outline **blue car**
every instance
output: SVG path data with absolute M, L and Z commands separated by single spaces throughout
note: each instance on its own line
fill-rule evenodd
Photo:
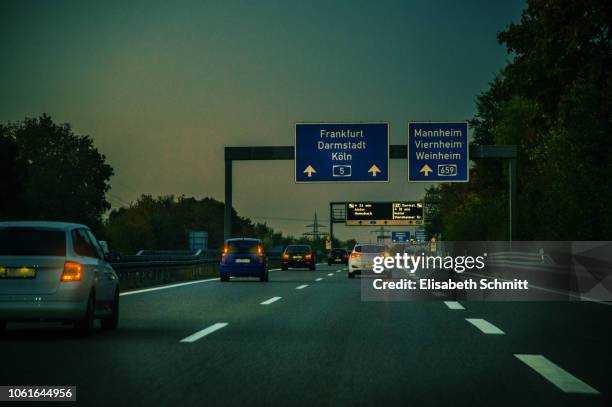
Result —
M 269 273 L 268 268 L 268 259 L 263 250 L 263 243 L 260 239 L 244 238 L 236 238 L 226 240 L 223 251 L 220 267 L 220 281 L 229 281 L 230 276 L 241 277 L 259 277 L 261 282 L 267 282 Z

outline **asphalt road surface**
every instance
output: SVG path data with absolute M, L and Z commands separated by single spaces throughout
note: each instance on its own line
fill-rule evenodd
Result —
M 408 405 L 499 406 L 503 405 L 574 406 L 611 405 L 612 371 L 612 307 L 606 303 L 576 302 L 490 303 L 449 301 L 434 292 L 430 301 L 394 302 L 361 302 L 360 279 L 348 279 L 344 267 L 319 265 L 317 271 L 297 270 L 271 271 L 269 284 L 247 279 L 234 279 L 228 283 L 211 280 L 121 295 L 120 327 L 114 333 L 97 330 L 91 338 L 75 339 L 68 328 L 57 325 L 10 324 L 0 339 L 0 385 L 77 385 L 77 404 L 98 405 L 304 405 Z

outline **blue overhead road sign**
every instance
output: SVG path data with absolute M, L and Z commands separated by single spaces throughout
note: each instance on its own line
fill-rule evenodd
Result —
M 469 161 L 468 122 L 413 122 L 408 125 L 408 163 L 409 181 L 422 182 L 467 182 L 469 178 Z
M 391 234 L 392 242 L 406 242 L 410 240 L 410 231 L 392 231 Z
M 295 182 L 387 182 L 389 178 L 389 127 L 387 123 L 300 123 L 296 125 L 295 138 Z

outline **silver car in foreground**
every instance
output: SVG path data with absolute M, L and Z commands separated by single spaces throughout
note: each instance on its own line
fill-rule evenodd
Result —
M 95 318 L 100 318 L 102 329 L 115 329 L 118 323 L 119 307 L 119 280 L 114 270 L 106 260 L 106 255 L 88 227 L 79 224 L 55 222 L 30 221 L 26 222 L 0 222 L 0 332 L 6 327 L 7 322 L 16 321 L 51 321 L 74 322 L 76 333 L 86 336 L 92 332 Z

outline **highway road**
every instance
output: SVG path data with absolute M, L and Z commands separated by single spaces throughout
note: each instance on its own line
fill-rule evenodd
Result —
M 433 293 L 430 301 L 394 302 L 361 302 L 360 279 L 348 280 L 344 267 L 319 265 L 317 271 L 295 270 L 271 272 L 269 284 L 241 278 L 223 284 L 216 279 L 122 294 L 120 328 L 113 332 L 98 331 L 89 339 L 74 338 L 67 326 L 11 324 L 0 338 L 0 385 L 77 385 L 77 404 L 98 405 L 299 405 L 442 405 L 465 406 L 535 405 L 574 406 L 610 405 L 612 382 L 612 307 L 604 303 L 576 302 L 500 303 L 454 302 Z

